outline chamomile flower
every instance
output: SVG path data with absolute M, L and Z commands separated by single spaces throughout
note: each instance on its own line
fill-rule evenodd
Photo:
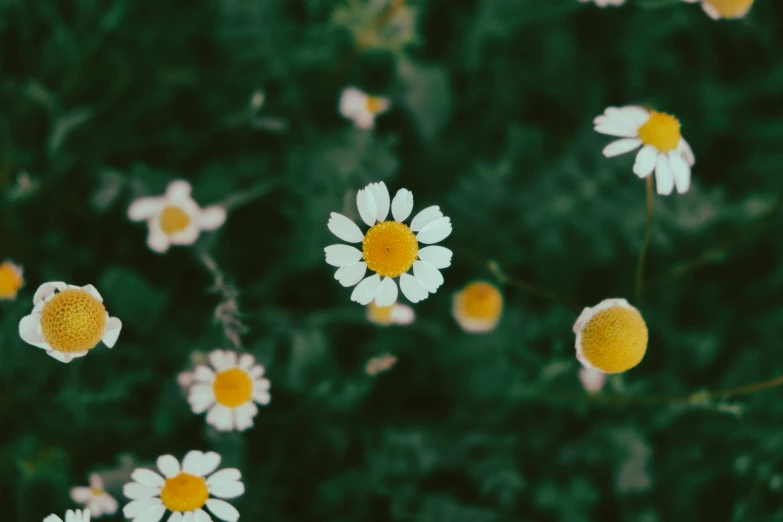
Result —
M 452 313 L 455 319 L 462 329 L 471 333 L 485 333 L 493 330 L 499 322 L 503 308 L 503 297 L 499 290 L 492 284 L 485 282 L 472 282 L 454 295 Z
M 399 189 L 392 202 L 384 182 L 370 184 L 356 195 L 359 214 L 369 229 L 365 235 L 351 219 L 333 212 L 327 226 L 339 239 L 353 244 L 362 243 L 362 250 L 345 244 L 332 245 L 325 248 L 327 263 L 338 268 L 334 277 L 345 287 L 356 286 L 350 300 L 366 305 L 374 301 L 378 307 L 392 306 L 398 298 L 398 287 L 394 279 L 399 277 L 400 288 L 407 299 L 414 303 L 424 300 L 441 286 L 445 280 L 439 270 L 451 266 L 452 251 L 440 246 L 429 246 L 419 249 L 419 243 L 430 245 L 437 243 L 449 236 L 452 230 L 450 218 L 444 217 L 438 206 L 428 207 L 417 214 L 409 226 L 403 223 L 410 215 L 413 207 L 413 194 L 405 189 Z M 386 222 L 390 208 L 394 219 Z M 375 274 L 364 279 L 368 269 Z M 413 274 L 408 273 L 412 268 Z
M 347 87 L 342 92 L 339 104 L 339 111 L 342 116 L 354 122 L 355 126 L 362 129 L 369 130 L 374 127 L 376 117 L 388 111 L 391 106 L 391 102 L 388 98 L 372 96 L 354 87 Z
M 194 413 L 199 414 L 207 411 L 206 422 L 220 431 L 229 431 L 234 430 L 243 431 L 253 426 L 253 419 L 259 413 L 256 404 L 267 405 L 272 401 L 269 391 L 271 385 L 269 380 L 263 377 L 265 368 L 257 363 L 251 354 L 238 354 L 232 351 L 215 350 L 207 356 L 211 367 L 204 365 L 197 366 L 192 374 L 189 390 L 188 400 Z M 180 384 L 185 380 L 179 378 Z
M 47 516 L 42 522 L 90 522 L 90 510 L 81 511 L 79 510 L 74 511 L 72 510 L 67 510 L 65 516 L 65 520 L 54 514 Z
M 187 181 L 178 180 L 170 183 L 164 195 L 159 197 L 143 197 L 136 200 L 131 204 L 128 210 L 128 218 L 133 221 L 146 221 L 149 228 L 147 243 L 151 250 L 162 254 L 167 251 L 171 245 L 190 245 L 196 242 L 202 230 L 214 230 L 220 227 L 226 220 L 227 212 L 223 206 L 215 205 L 201 209 L 191 196 L 192 187 Z
M 23 268 L 9 261 L 5 261 L 0 264 L 0 301 L 7 300 L 14 300 L 18 292 L 24 284 L 23 273 Z
M 70 496 L 74 502 L 84 505 L 95 518 L 105 515 L 112 515 L 118 510 L 118 502 L 110 495 L 105 491 L 103 481 L 98 474 L 94 473 L 89 476 L 90 487 L 76 487 L 71 489 Z
M 665 195 L 671 194 L 676 185 L 679 194 L 689 191 L 691 180 L 691 168 L 695 162 L 693 151 L 681 134 L 681 124 L 674 116 L 637 106 L 626 106 L 621 108 L 613 107 L 607 108 L 603 115 L 597 117 L 594 121 L 596 132 L 622 138 L 611 143 L 602 152 L 607 157 L 613 157 L 642 148 L 637 154 L 633 171 L 639 178 L 646 178 L 655 171 L 656 186 L 658 194 Z
M 687 3 L 701 3 L 702 8 L 709 16 L 715 20 L 726 19 L 737 19 L 744 18 L 749 12 L 755 0 L 682 0 Z
M 124 485 L 123 494 L 132 501 L 123 507 L 123 515 L 134 522 L 159 522 L 167 510 L 173 512 L 167 522 L 211 522 L 213 518 L 204 510 L 205 506 L 215 517 L 228 522 L 236 522 L 239 518 L 239 511 L 223 499 L 231 499 L 241 496 L 245 490 L 240 471 L 233 468 L 223 469 L 214 473 L 221 461 L 220 455 L 213 452 L 205 453 L 193 450 L 186 454 L 181 464 L 176 458 L 170 455 L 163 455 L 157 459 L 157 467 L 160 473 L 147 469 L 140 468 L 133 471 L 131 478 L 135 481 Z
M 583 366 L 580 369 L 578 375 L 580 381 L 585 391 L 589 393 L 598 393 L 603 387 L 607 379 L 607 374 L 593 368 Z
M 388 306 L 379 307 L 374 303 L 370 303 L 367 307 L 367 317 L 370 322 L 383 326 L 395 324 L 400 325 L 407 325 L 412 323 L 415 318 L 415 313 L 411 307 L 403 304 L 398 303 Z
M 50 282 L 40 285 L 33 298 L 34 307 L 31 315 L 26 316 L 19 322 L 19 332 L 22 339 L 27 343 L 46 350 L 47 354 L 66 364 L 75 358 L 84 356 L 101 341 L 110 348 L 114 346 L 119 336 L 122 326 L 120 319 L 109 316 L 103 303 L 103 298 L 93 285 L 80 287 L 60 282 Z
M 574 325 L 573 330 L 576 335 L 576 357 L 586 367 L 606 373 L 619 373 L 627 371 L 640 363 L 646 352 L 648 341 L 648 330 L 645 322 L 638 310 L 632 306 L 624 299 L 605 299 L 595 307 L 585 307 Z
M 390 354 L 384 354 L 371 358 L 366 364 L 365 369 L 366 375 L 374 376 L 390 370 L 397 362 L 397 358 Z
M 626 0 L 579 0 L 579 2 L 584 3 L 593 2 L 599 7 L 616 6 L 620 6 L 624 4 Z

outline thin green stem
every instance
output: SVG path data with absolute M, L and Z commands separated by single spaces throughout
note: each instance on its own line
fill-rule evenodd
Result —
M 253 202 L 265 196 L 277 187 L 280 183 L 276 180 L 271 181 L 267 180 L 259 183 L 249 189 L 229 195 L 219 204 L 230 211 Z
M 652 175 L 647 177 L 646 188 L 646 219 L 644 236 L 637 263 L 635 293 L 636 291 L 636 301 L 637 305 L 641 305 L 643 299 L 644 289 L 644 272 L 645 260 L 648 248 L 651 230 L 653 210 L 653 180 Z

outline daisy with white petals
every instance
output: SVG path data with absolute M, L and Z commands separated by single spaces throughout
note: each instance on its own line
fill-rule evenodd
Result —
M 624 4 L 626 0 L 579 0 L 580 3 L 586 3 L 593 2 L 599 7 L 616 6 L 620 6 Z
M 668 114 L 646 109 L 640 106 L 626 106 L 621 108 L 610 107 L 594 120 L 595 130 L 600 133 L 621 138 L 609 144 L 602 153 L 607 157 L 613 157 L 642 148 L 637 154 L 633 171 L 639 178 L 647 178 L 654 170 L 658 194 L 665 195 L 671 194 L 676 185 L 678 193 L 684 193 L 689 190 L 691 181 L 691 168 L 695 162 L 693 151 L 681 134 L 681 124 L 676 118 Z
M 395 278 L 399 278 L 399 287 L 409 301 L 416 303 L 435 293 L 445 280 L 439 270 L 451 266 L 452 251 L 440 246 L 429 246 L 419 249 L 419 243 L 430 245 L 439 242 L 449 236 L 452 230 L 450 218 L 444 216 L 437 205 L 429 207 L 416 214 L 409 226 L 403 223 L 410 215 L 413 207 L 413 194 L 405 189 L 399 189 L 392 202 L 384 182 L 370 184 L 356 195 L 359 214 L 369 229 L 365 235 L 351 219 L 337 213 L 332 213 L 328 225 L 329 230 L 340 239 L 349 243 L 362 244 L 362 250 L 345 244 L 332 245 L 325 248 L 327 263 L 338 268 L 334 277 L 345 287 L 356 286 L 350 300 L 366 305 L 374 301 L 378 307 L 390 306 L 396 302 L 398 295 L 398 288 Z M 385 221 L 391 209 L 393 220 Z M 368 269 L 375 274 L 364 278 Z M 413 274 L 408 273 L 412 268 Z
M 254 418 L 258 413 L 258 405 L 268 405 L 272 399 L 269 392 L 271 384 L 269 380 L 263 377 L 265 370 L 263 366 L 257 363 L 251 354 L 238 354 L 232 351 L 215 350 L 207 356 L 211 368 L 206 365 L 199 365 L 194 369 L 190 383 L 188 400 L 194 413 L 199 415 L 207 410 L 206 422 L 220 431 L 229 431 L 234 430 L 243 431 L 253 426 Z
M 120 319 L 109 316 L 103 303 L 103 298 L 93 285 L 80 287 L 60 282 L 48 282 L 39 287 L 33 298 L 34 307 L 31 315 L 26 316 L 19 322 L 19 334 L 25 342 L 46 350 L 47 354 L 66 364 L 75 358 L 84 356 L 101 341 L 110 348 L 114 346 L 119 336 L 122 326 Z
M 196 242 L 202 230 L 214 230 L 220 227 L 226 220 L 227 212 L 223 206 L 215 205 L 201 209 L 191 196 L 192 187 L 187 181 L 178 180 L 170 183 L 164 195 L 159 197 L 145 197 L 135 200 L 130 206 L 128 212 L 129 219 L 133 221 L 146 221 L 149 228 L 147 243 L 152 250 L 159 253 L 165 253 L 171 245 L 190 245 Z
M 700 3 L 704 11 L 714 20 L 727 19 L 737 19 L 744 18 L 749 12 L 755 0 L 682 0 L 687 3 Z
M 342 116 L 354 122 L 355 126 L 362 129 L 369 130 L 374 127 L 376 117 L 388 111 L 391 106 L 391 102 L 388 98 L 372 96 L 354 87 L 348 87 L 343 90 L 340 98 L 339 107 L 339 111 Z
M 139 468 L 133 471 L 131 478 L 135 481 L 124 485 L 123 494 L 132 501 L 123 508 L 123 515 L 134 522 L 157 522 L 162 519 L 167 510 L 173 512 L 167 522 L 209 522 L 214 519 L 203 508 L 205 507 L 216 517 L 227 522 L 236 522 L 239 518 L 239 511 L 223 499 L 231 499 L 241 496 L 244 492 L 240 471 L 231 467 L 214 473 L 221 460 L 221 456 L 213 452 L 204 453 L 196 450 L 189 452 L 181 463 L 172 455 L 165 455 L 157 458 L 157 467 L 161 474 L 151 470 Z
M 76 487 L 71 489 L 70 494 L 73 501 L 78 503 L 84 505 L 95 518 L 105 515 L 112 515 L 118 510 L 118 502 L 110 495 L 105 491 L 103 481 L 98 474 L 94 473 L 89 476 L 90 487 Z
M 68 510 L 65 515 L 65 520 L 54 514 L 47 516 L 42 522 L 90 522 L 90 510 L 86 510 L 83 512 L 79 510 L 74 511 L 72 510 Z

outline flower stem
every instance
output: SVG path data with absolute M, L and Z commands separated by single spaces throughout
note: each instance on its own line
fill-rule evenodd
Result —
M 641 306 L 644 290 L 644 267 L 651 231 L 653 208 L 653 178 L 651 174 L 646 181 L 646 219 L 644 236 L 638 259 L 636 274 L 636 283 L 635 287 L 636 297 L 636 304 Z

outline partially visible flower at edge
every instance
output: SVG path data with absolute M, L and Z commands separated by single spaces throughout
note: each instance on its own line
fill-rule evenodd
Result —
M 90 522 L 90 518 L 91 514 L 89 510 L 82 511 L 78 510 L 75 511 L 71 510 L 67 510 L 65 516 L 64 522 Z M 43 519 L 43 522 L 63 522 L 63 519 L 58 516 L 58 515 L 52 514 Z
M 626 0 L 579 0 L 579 2 L 584 3 L 593 2 L 599 7 L 616 6 L 620 6 L 624 4 Z
M 18 292 L 24 285 L 23 268 L 9 260 L 0 263 L 0 301 L 7 300 L 11 301 L 16 299 Z
M 750 12 L 755 0 L 682 0 L 687 3 L 700 3 L 705 13 L 714 20 L 727 19 L 737 19 L 744 18 Z

